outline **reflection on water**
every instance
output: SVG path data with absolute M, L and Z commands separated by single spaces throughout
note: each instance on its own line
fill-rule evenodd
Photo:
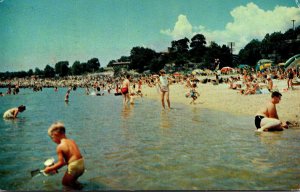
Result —
M 170 120 L 169 117 L 168 111 L 164 110 L 161 110 L 160 125 L 161 128 L 170 128 L 171 126 Z
M 141 189 L 172 190 L 176 189 L 209 190 L 284 190 L 297 189 L 300 177 L 300 167 L 299 141 L 300 129 L 290 129 L 280 132 L 258 134 L 254 132 L 253 117 L 240 116 L 238 117 L 223 113 L 200 108 L 188 107 L 173 103 L 174 109 L 162 111 L 160 102 L 142 98 L 135 101 L 135 105 L 122 105 L 122 97 L 107 94 L 100 97 L 86 95 L 84 89 L 78 89 L 71 93 L 71 101 L 68 105 L 64 101 L 65 89 L 59 89 L 57 93 L 50 89 L 45 89 L 41 92 L 33 93 L 29 90 L 22 90 L 20 95 L 1 97 L 0 113 L 4 113 L 6 109 L 17 106 L 21 103 L 27 106 L 27 110 L 20 114 L 18 119 L 12 121 L 0 120 L 0 188 L 7 190 L 62 190 L 61 179 L 67 167 L 62 168 L 57 175 L 49 177 L 40 176 L 32 179 L 29 171 L 42 167 L 45 159 L 56 156 L 56 144 L 51 141 L 47 135 L 47 129 L 54 122 L 59 120 L 65 123 L 68 137 L 74 139 L 80 148 L 86 163 L 86 171 L 80 179 L 84 186 L 84 190 L 134 190 Z
M 123 120 L 124 120 L 128 119 L 132 114 L 131 111 L 133 110 L 134 106 L 135 105 L 130 105 L 124 104 L 123 107 L 121 115 L 122 115 Z

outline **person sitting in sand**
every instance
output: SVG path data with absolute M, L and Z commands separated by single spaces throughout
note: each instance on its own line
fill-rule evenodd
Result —
M 286 123 L 282 123 L 279 119 L 276 108 L 276 104 L 277 104 L 280 102 L 282 94 L 280 92 L 274 91 L 271 95 L 271 100 L 267 103 L 268 104 L 258 111 L 255 117 L 255 125 L 257 129 L 258 132 L 269 131 L 282 131 L 284 127 L 285 128 L 289 128 L 288 127 Z
M 255 94 L 260 94 L 261 93 L 260 89 L 259 84 L 258 82 L 254 82 L 250 85 L 252 86 L 245 91 L 244 95 Z
M 58 158 L 58 162 L 57 162 L 53 165 L 47 167 L 43 170 L 46 174 L 49 173 L 54 173 L 59 169 L 65 165 L 67 164 L 68 168 L 62 180 L 63 185 L 71 187 L 75 189 L 79 189 L 82 188 L 81 184 L 76 180 L 83 174 L 85 169 L 83 157 L 77 145 L 74 140 L 68 139 L 65 134 L 65 130 L 64 124 L 60 123 L 61 122 L 56 122 L 50 126 L 48 130 L 48 134 L 52 140 L 54 142 L 58 144 L 56 149 Z
M 4 119 L 13 119 L 17 118 L 17 114 L 18 116 L 19 112 L 22 112 L 26 110 L 26 106 L 22 105 L 21 106 L 14 108 L 12 108 L 6 111 L 3 116 Z

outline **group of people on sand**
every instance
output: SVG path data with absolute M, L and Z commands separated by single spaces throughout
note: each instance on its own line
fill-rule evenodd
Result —
M 278 91 L 278 86 L 277 88 L 274 84 L 272 79 L 287 79 L 287 88 L 283 90 L 286 91 L 290 89 L 294 89 L 293 85 L 293 81 L 294 77 L 299 77 L 299 71 L 298 73 L 296 69 L 290 68 L 285 72 L 278 70 L 261 72 L 259 71 L 255 73 L 256 72 L 250 72 L 246 70 L 243 70 L 242 74 L 240 76 L 234 77 L 232 76 L 227 79 L 227 83 L 229 84 L 229 88 L 231 89 L 238 90 L 238 93 L 240 93 L 244 95 L 248 95 L 266 93 L 270 93 L 276 90 Z

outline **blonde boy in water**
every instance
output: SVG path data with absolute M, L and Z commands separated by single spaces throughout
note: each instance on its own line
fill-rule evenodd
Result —
M 63 185 L 71 187 L 75 189 L 79 189 L 82 188 L 80 183 L 76 180 L 84 173 L 85 168 L 84 167 L 84 161 L 79 149 L 75 142 L 75 141 L 72 140 L 67 138 L 65 134 L 65 129 L 64 124 L 60 123 L 61 122 L 56 122 L 50 126 L 48 130 L 48 134 L 52 140 L 54 142 L 58 144 L 56 149 L 58 158 L 58 162 L 57 162 L 53 165 L 45 168 L 44 172 L 47 173 L 52 173 L 59 169 L 65 165 L 67 164 L 68 168 L 62 180 Z

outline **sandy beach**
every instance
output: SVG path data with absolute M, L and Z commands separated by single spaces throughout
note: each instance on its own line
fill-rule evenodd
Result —
M 197 90 L 200 94 L 200 96 L 196 102 L 197 104 L 193 105 L 190 104 L 191 98 L 186 98 L 185 95 L 189 90 L 188 88 L 185 88 L 185 84 L 174 84 L 170 85 L 170 95 L 171 107 L 176 103 L 180 103 L 188 105 L 191 107 L 206 108 L 214 110 L 222 111 L 231 113 L 237 115 L 241 114 L 245 115 L 249 115 L 254 117 L 256 113 L 261 107 L 265 105 L 267 101 L 271 98 L 271 94 L 242 95 L 236 90 L 229 89 L 227 84 L 223 83 L 218 85 L 213 85 L 210 83 L 205 84 L 199 83 Z M 300 94 L 300 86 L 295 86 L 294 90 L 283 91 L 283 89 L 287 87 L 286 80 L 274 80 L 274 84 L 282 94 L 281 102 L 277 106 L 277 110 L 280 120 L 285 121 L 295 121 L 299 122 L 300 102 L 299 96 Z M 159 93 L 156 87 L 149 87 L 144 84 L 143 89 L 144 96 L 151 99 L 160 99 Z

